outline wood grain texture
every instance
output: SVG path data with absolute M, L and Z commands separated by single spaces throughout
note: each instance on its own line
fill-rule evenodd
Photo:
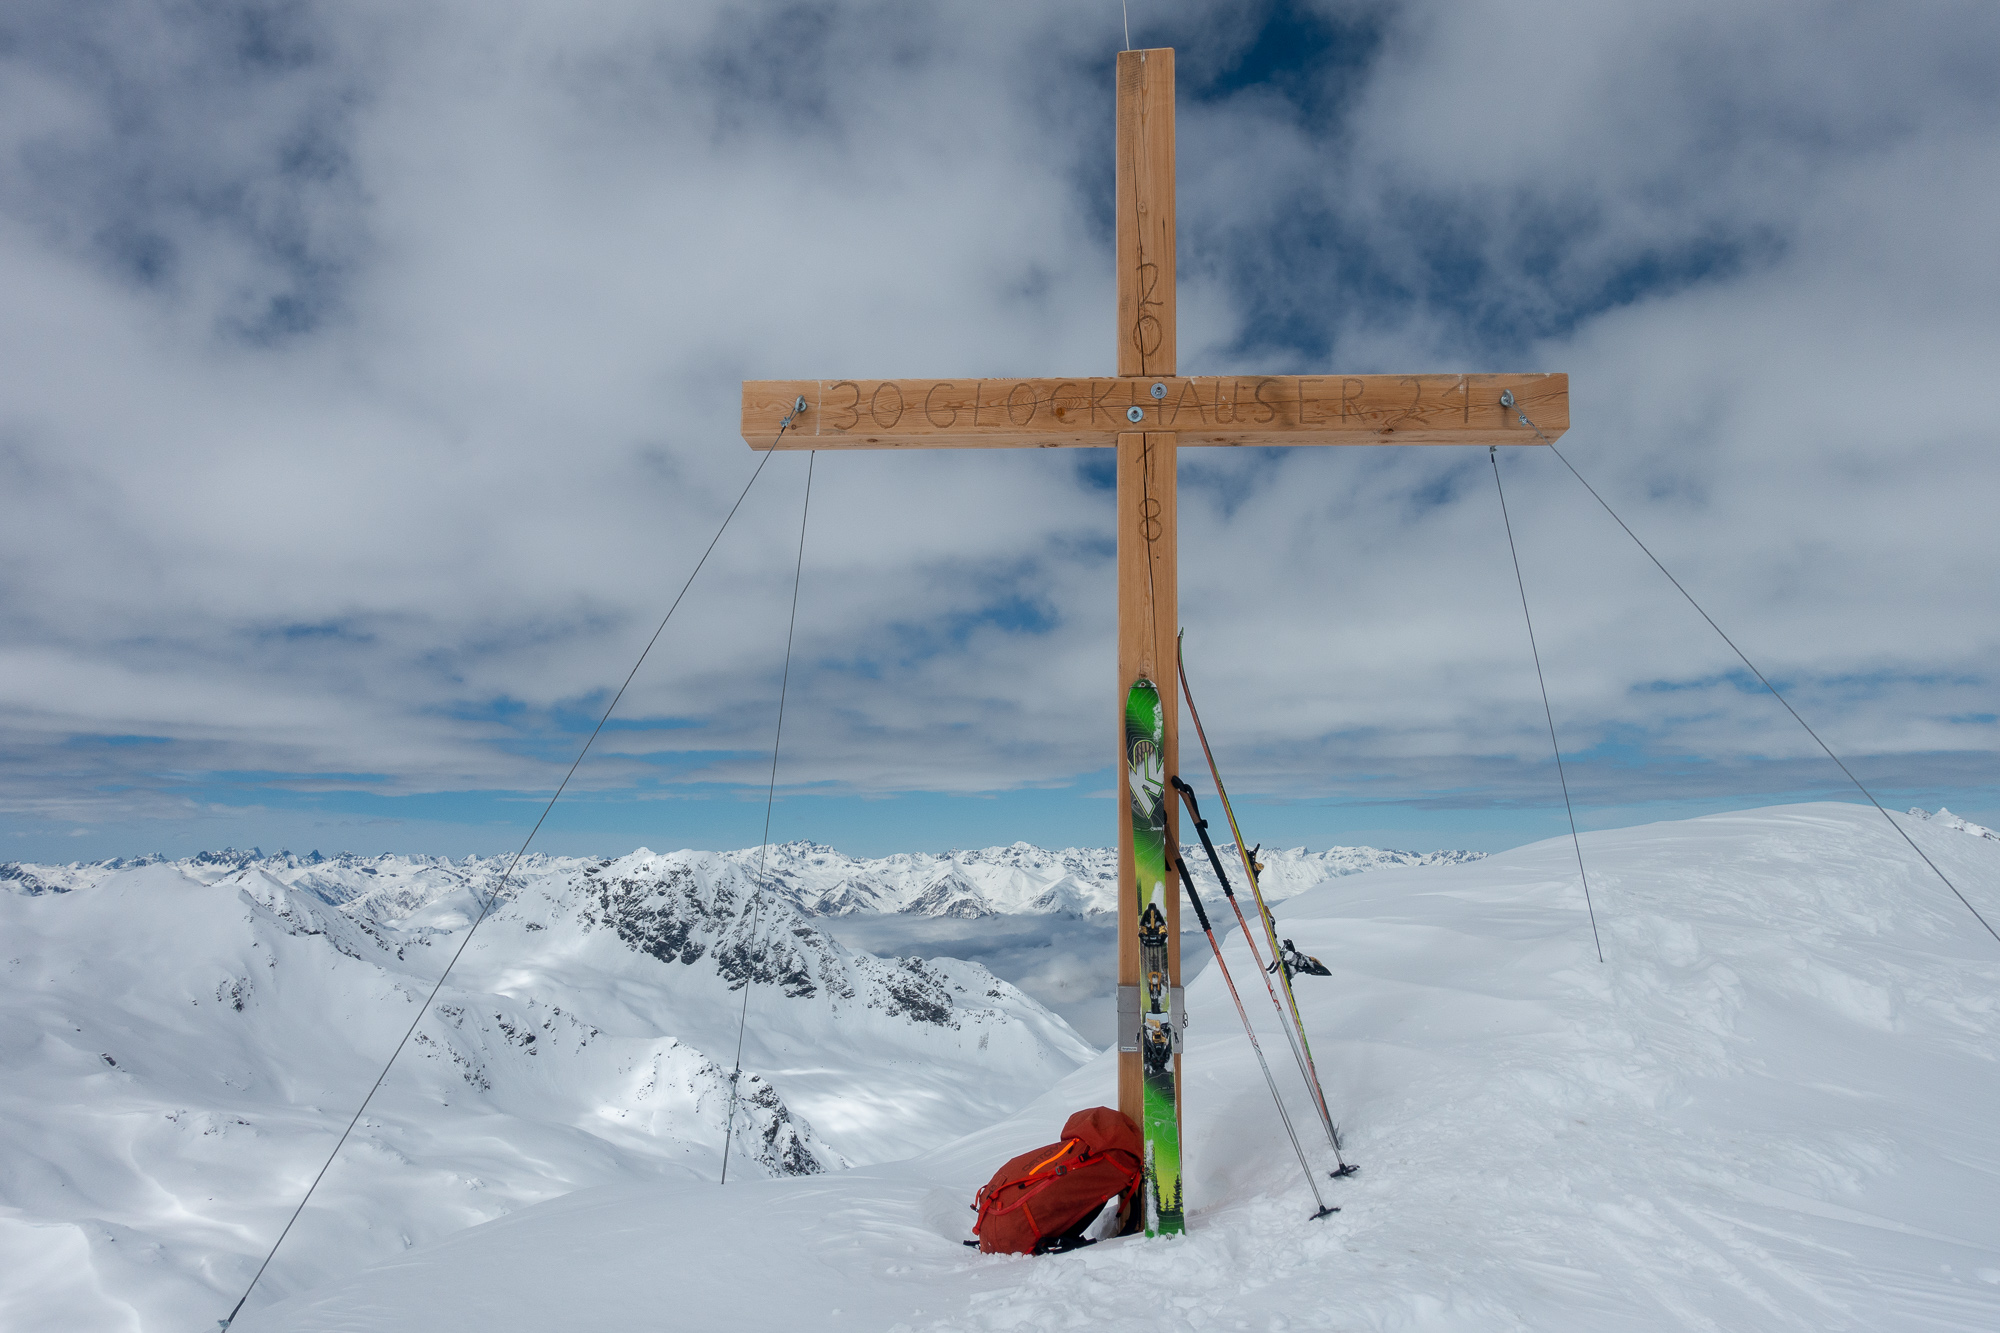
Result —
M 1115 195 L 1118 328 L 1117 368 L 1120 375 L 1170 375 L 1176 370 L 1175 66 L 1171 47 L 1121 52 L 1117 62 L 1116 169 Z
M 1121 986 L 1140 983 L 1133 836 L 1124 786 L 1124 707 L 1131 684 L 1140 677 L 1152 679 L 1159 689 L 1163 708 L 1165 773 L 1178 774 L 1178 697 L 1174 665 L 1174 641 L 1177 634 L 1176 449 L 1172 433 L 1130 433 L 1120 436 L 1117 443 L 1117 596 L 1118 616 L 1116 708 L 1114 712 L 1118 775 L 1119 927 L 1118 979 Z M 1176 874 L 1168 865 L 1169 976 L 1171 985 L 1181 985 L 1180 893 Z M 1142 1068 L 1137 1053 L 1120 1054 L 1120 1109 L 1139 1122 Z M 1177 802 L 1167 802 L 1168 848 L 1179 848 Z
M 744 381 L 741 432 L 751 448 L 820 449 L 1115 447 L 1119 435 L 1137 429 L 1172 430 L 1182 446 L 1533 444 L 1542 442 L 1518 418 L 1523 411 L 1550 441 L 1569 427 L 1568 376 L 1559 373 L 1193 377 L 1168 376 L 1053 379 L 836 380 Z M 779 425 L 801 396 L 807 405 L 780 440 Z M 1500 404 L 1506 390 L 1518 400 L 1513 411 Z M 1136 424 L 1128 416 L 1134 407 L 1144 415 Z M 1153 385 L 1163 385 L 1164 397 L 1154 398 Z
M 1177 700 L 1160 671 L 1172 658 L 1160 652 L 1162 627 L 1170 640 L 1177 623 L 1174 490 L 1176 445 L 1173 434 L 1134 431 L 1134 424 L 1158 427 L 1164 408 L 1151 395 L 1151 381 L 1113 379 L 1084 390 L 1082 403 L 1060 381 L 1034 393 L 1047 404 L 1027 413 L 1026 429 L 1069 433 L 1073 425 L 1108 426 L 1117 452 L 1118 683 L 1116 717 L 1120 756 L 1115 772 L 1123 774 L 1123 710 L 1129 686 L 1143 674 L 1159 684 L 1165 717 L 1165 772 L 1177 773 Z M 1170 48 L 1122 52 L 1117 59 L 1116 171 L 1117 367 L 1120 376 L 1169 377 L 1177 368 L 1177 286 L 1175 218 L 1174 53 Z M 1120 783 L 1118 910 L 1121 984 L 1138 984 L 1137 910 L 1131 822 Z M 1143 1070 L 1140 1055 L 1123 1052 L 1119 1064 L 1120 1109 L 1136 1123 L 1143 1123 Z M 1179 892 L 1169 867 L 1170 983 L 1179 985 Z M 1028 395 L 1010 384 L 1010 430 Z M 1175 802 L 1167 802 L 1170 849 L 1178 846 Z M 975 416 L 982 416 L 982 392 L 974 389 Z M 1145 417 L 1139 424 L 1128 417 L 1136 406 Z

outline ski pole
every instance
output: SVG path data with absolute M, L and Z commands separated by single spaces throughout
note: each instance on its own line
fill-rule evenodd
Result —
M 1257 945 L 1209 835 L 1207 821 L 1202 817 L 1190 787 L 1176 775 L 1171 781 L 1187 809 L 1212 867 L 1215 871 L 1222 889 L 1235 914 L 1247 946 L 1260 973 L 1264 975 L 1267 992 L 1279 1015 L 1281 1030 L 1286 1037 L 1303 1078 L 1307 1080 L 1311 1092 L 1311 1080 L 1291 1029 L 1284 1021 L 1284 1009 Z
M 1246 847 L 1195 705 L 1184 661 L 1184 629 L 1176 641 L 1176 663 L 1183 694 L 1227 819 L 1275 961 L 1280 958 L 1280 944 L 1268 909 L 1262 897 L 1254 861 Z M 1280 966 L 1280 979 L 1297 1037 L 1298 1051 L 1317 1108 L 1340 1165 L 1335 1177 L 1352 1174 L 1355 1169 L 1340 1159 L 1341 1138 L 1331 1116 L 1310 1050 L 1309 1042 L 1289 977 Z M 1247 923 L 1244 928 L 1248 939 Z
M 1338 1168 L 1332 1175 L 1337 1179 L 1356 1171 L 1342 1159 L 1340 1139 L 1327 1114 L 1317 1081 L 1285 1021 L 1285 1011 L 1251 933 L 1208 831 L 1207 821 L 1202 817 L 1192 789 L 1176 775 L 1170 780 L 1186 807 L 1211 865 L 1238 921 L 1254 961 L 1264 979 L 1268 994 L 1279 1016 L 1280 1024 L 1328 1134 Z
M 1176 854 L 1175 865 L 1203 930 L 1211 946 L 1219 969 L 1236 1008 L 1273 1098 L 1286 1133 L 1296 1154 L 1318 1208 L 1312 1218 L 1317 1220 L 1340 1210 L 1327 1205 L 1320 1194 L 1311 1168 L 1257 1038 L 1246 1009 L 1235 986 L 1199 896 L 1181 858 Z

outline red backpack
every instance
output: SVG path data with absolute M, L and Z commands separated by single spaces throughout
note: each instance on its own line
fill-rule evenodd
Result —
M 1074 1113 L 1063 1126 L 1063 1140 L 1018 1156 L 1005 1163 L 976 1197 L 977 1220 L 973 1229 L 981 1252 L 1037 1254 L 1085 1245 L 1083 1234 L 1108 1200 L 1119 1195 L 1134 1196 L 1142 1178 L 1142 1145 L 1138 1129 L 1129 1118 L 1112 1108 L 1098 1107 Z

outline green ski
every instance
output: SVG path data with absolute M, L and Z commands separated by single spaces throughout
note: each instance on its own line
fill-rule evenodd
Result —
M 1181 1046 L 1171 1006 L 1166 882 L 1168 861 L 1162 701 L 1156 684 L 1142 677 L 1130 688 L 1125 713 L 1126 776 L 1132 825 L 1141 979 L 1141 1026 L 1139 1037 L 1143 1067 L 1143 1133 L 1145 1157 L 1145 1231 L 1148 1236 L 1181 1234 L 1185 1231 L 1176 1080 L 1173 1056 Z

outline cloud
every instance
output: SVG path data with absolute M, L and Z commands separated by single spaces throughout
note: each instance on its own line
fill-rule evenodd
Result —
M 395 795 L 549 791 L 757 463 L 735 434 L 736 381 L 775 375 L 1092 373 L 1110 366 L 1109 72 L 1118 19 L 1061 6 L 588 5 L 16 5 L 0 45 L 0 388 L 0 806 L 25 822 L 171 819 L 300 788 Z M 1894 780 L 1994 786 L 1995 469 L 1981 387 L 1995 362 L 2000 266 L 1989 240 L 2000 154 L 1991 11 L 1780 13 L 1717 5 L 1466 5 L 1146 6 L 1134 39 L 1181 46 L 1182 369 L 1568 369 L 1575 403 L 1565 451 L 1837 747 Z M 1486 455 L 1474 450 L 1291 450 L 1183 455 L 1181 609 L 1208 720 L 1243 788 L 1297 801 L 1546 802 L 1545 733 Z M 1089 456 L 833 454 L 817 463 L 782 777 L 827 792 L 995 791 L 1066 785 L 1109 762 L 1112 505 Z M 1501 460 L 1559 726 L 1590 793 L 1810 788 L 1816 752 L 1553 459 L 1526 449 Z M 806 460 L 773 458 L 578 780 L 583 790 L 653 797 L 754 787 L 766 775 Z

